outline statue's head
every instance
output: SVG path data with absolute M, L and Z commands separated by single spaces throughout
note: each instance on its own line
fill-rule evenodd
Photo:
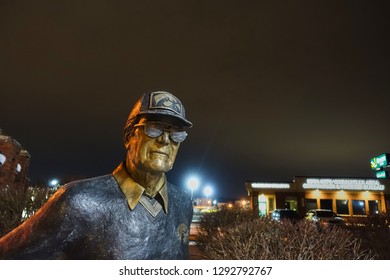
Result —
M 173 166 L 180 143 L 183 142 L 187 135 L 186 129 L 192 127 L 192 123 L 186 119 L 184 107 L 178 98 L 167 92 L 159 91 L 142 95 L 135 105 L 130 113 L 124 129 L 124 140 L 125 146 L 128 151 L 127 158 L 138 170 L 151 173 L 164 173 L 170 170 Z

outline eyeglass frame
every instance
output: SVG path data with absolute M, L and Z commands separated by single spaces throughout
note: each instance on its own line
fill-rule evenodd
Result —
M 180 143 L 184 142 L 184 141 L 188 135 L 186 131 L 185 130 L 181 130 L 180 129 L 179 127 L 174 126 L 164 123 L 158 122 L 152 121 L 154 122 L 149 122 L 141 123 L 133 125 L 133 128 L 144 127 L 144 131 L 147 136 L 151 138 L 155 139 L 163 135 L 165 133 L 163 132 L 168 132 L 170 140 L 177 144 Z M 157 124 L 161 126 L 161 134 L 157 136 L 152 136 L 148 134 L 146 127 L 151 124 Z M 173 130 L 172 132 L 172 128 L 180 130 L 176 132 L 184 133 L 185 135 L 183 140 L 181 141 L 175 141 L 172 136 Z M 169 128 L 165 128 L 168 126 L 169 126 Z

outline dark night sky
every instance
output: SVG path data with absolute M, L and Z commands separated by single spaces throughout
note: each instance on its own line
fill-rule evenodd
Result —
M 369 158 L 390 151 L 389 108 L 390 100 L 390 9 L 389 1 L 235 1 L 230 0 L 202 1 L 105 1 L 101 0 L 73 1 L 4 1 L 0 3 L 0 128 L 18 140 L 32 155 L 30 173 L 31 181 L 44 180 L 54 177 L 89 177 L 110 173 L 124 157 L 125 151 L 122 141 L 122 129 L 132 106 L 142 93 L 153 90 L 167 90 L 178 96 L 185 105 L 188 117 L 194 124 L 187 141 L 182 144 L 174 169 L 166 175 L 174 184 L 183 185 L 187 175 L 193 172 L 201 175 L 203 184 L 210 183 L 215 185 L 217 196 L 234 197 L 245 196 L 245 181 L 290 181 L 296 175 L 362 177 L 375 176 L 370 170 Z

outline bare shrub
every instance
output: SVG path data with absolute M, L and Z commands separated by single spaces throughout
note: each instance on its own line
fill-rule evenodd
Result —
M 345 219 L 348 225 L 347 229 L 362 241 L 362 247 L 375 251 L 377 255 L 377 259 L 383 259 L 390 260 L 390 231 L 389 224 L 390 218 L 389 214 L 377 214 L 373 215 L 370 215 L 366 217 L 349 217 Z
M 205 213 L 200 220 L 199 224 L 202 229 L 208 233 L 212 234 L 214 232 L 214 228 L 220 227 L 224 227 L 239 224 L 245 221 L 252 220 L 257 218 L 252 211 L 248 211 L 236 209 L 229 210 L 227 209 L 222 209 L 222 210 L 214 212 L 209 213 Z
M 346 259 L 350 260 L 361 259 L 371 259 L 375 257 L 370 251 L 361 249 L 361 241 L 350 232 L 343 228 L 337 227 L 325 228 L 319 228 L 314 224 L 303 221 L 292 223 L 288 221 L 278 222 L 274 222 L 268 219 L 242 219 L 241 221 L 221 226 L 213 226 L 213 228 L 206 228 L 211 222 L 200 222 L 200 233 L 198 241 L 206 256 L 211 259 L 242 260 L 259 260 L 263 259 L 274 260 L 339 260 Z M 215 220 L 210 213 L 203 218 L 206 220 Z M 229 213 L 219 214 L 220 216 L 229 215 Z M 225 221 L 229 220 L 225 217 Z
M 245 221 L 252 220 L 256 218 L 252 211 L 246 211 L 235 209 L 227 210 L 229 209 L 223 209 L 216 212 L 209 213 L 205 213 L 200 220 L 198 228 L 202 232 L 197 237 L 198 244 L 201 248 L 205 244 L 207 244 L 209 239 L 216 234 L 216 231 L 220 231 L 224 228 L 229 227 L 234 227 L 239 224 Z
M 42 187 L 29 187 L 26 191 L 24 200 L 25 202 L 25 206 L 23 210 L 22 217 L 23 221 L 30 217 L 40 208 L 45 204 L 52 194 L 57 190 L 56 188 Z
M 17 226 L 22 222 L 22 213 L 25 203 L 24 195 L 25 195 L 24 190 L 16 189 L 5 188 L 0 190 L 0 236 L 5 234 Z
M 16 227 L 36 212 L 48 199 L 55 191 L 55 189 L 51 189 L 47 187 L 42 187 L 39 186 L 35 187 L 29 187 L 25 189 L 13 188 L 5 188 L 0 190 L 0 236 L 4 235 Z
M 376 215 L 370 215 L 362 217 L 349 217 L 345 218 L 346 222 L 351 226 L 356 227 L 360 226 L 379 227 L 387 227 L 389 224 L 389 216 L 385 214 L 380 214 Z
M 351 233 L 362 241 L 362 247 L 369 249 L 374 250 L 377 255 L 376 259 L 390 260 L 390 228 L 387 226 L 374 226 L 349 226 L 348 229 Z

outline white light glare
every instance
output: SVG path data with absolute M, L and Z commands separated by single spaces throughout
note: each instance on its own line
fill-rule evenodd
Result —
M 206 186 L 204 189 L 204 193 L 208 198 L 212 193 L 213 191 L 211 186 Z
M 50 186 L 54 186 L 53 187 L 58 185 L 59 181 L 56 179 L 52 179 L 49 183 Z
M 194 176 L 193 176 L 189 178 L 188 182 L 188 186 L 192 191 L 196 190 L 199 186 L 200 182 L 199 183 L 199 178 Z

